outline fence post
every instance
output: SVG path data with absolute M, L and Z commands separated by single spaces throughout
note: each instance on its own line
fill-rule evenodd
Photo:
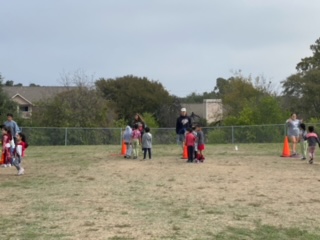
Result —
M 65 146 L 67 146 L 67 142 L 68 134 L 67 128 L 65 128 Z
M 120 147 L 122 144 L 122 128 L 120 128 Z
M 232 144 L 234 144 L 234 126 L 232 126 Z

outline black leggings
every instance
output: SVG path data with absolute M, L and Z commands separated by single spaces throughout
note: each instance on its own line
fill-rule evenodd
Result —
M 192 162 L 194 158 L 194 146 L 189 146 L 187 147 L 188 151 L 188 162 Z
M 144 159 L 146 159 L 146 155 L 148 151 L 149 159 L 151 159 L 151 148 L 143 148 Z

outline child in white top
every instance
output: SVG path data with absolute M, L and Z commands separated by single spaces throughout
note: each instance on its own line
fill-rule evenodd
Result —
M 125 158 L 131 158 L 132 149 L 131 140 L 132 134 L 132 130 L 130 126 L 126 126 L 123 136 L 123 140 L 125 144 L 127 147 L 126 153 L 124 157 Z
M 299 130 L 300 130 L 299 135 L 299 139 L 301 151 L 302 156 L 301 160 L 306 160 L 306 158 L 308 146 L 307 137 L 306 139 L 307 134 L 306 127 L 304 123 L 300 123 Z
M 145 132 L 142 136 L 142 145 L 144 156 L 143 160 L 144 159 L 146 159 L 146 153 L 148 152 L 149 159 L 151 159 L 152 151 L 151 152 L 152 146 L 152 134 L 150 132 L 150 128 L 148 127 L 145 128 Z

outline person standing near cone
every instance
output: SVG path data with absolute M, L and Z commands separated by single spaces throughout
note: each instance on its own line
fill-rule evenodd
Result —
M 297 144 L 299 141 L 299 134 L 300 132 L 299 127 L 303 120 L 301 120 L 297 119 L 297 117 L 295 113 L 292 113 L 290 118 L 286 121 L 286 123 L 288 130 L 287 134 L 289 141 L 292 145 L 292 155 L 290 156 L 294 157 L 297 156 L 297 151 L 296 153 L 297 148 Z
M 299 126 L 300 131 L 299 135 L 299 139 L 300 143 L 302 157 L 301 160 L 306 160 L 307 154 L 308 144 L 307 139 L 306 135 L 307 137 L 306 125 L 303 123 L 302 122 Z
M 126 151 L 121 153 L 124 154 L 124 158 L 129 158 L 127 159 L 131 158 L 132 149 L 131 140 L 132 134 L 132 130 L 130 126 L 128 125 L 127 125 L 124 132 L 123 137 L 123 142 L 125 145 L 126 146 L 124 150 Z
M 192 163 L 194 159 L 194 152 L 196 140 L 196 136 L 193 134 L 193 130 L 192 128 L 188 128 L 185 140 L 185 146 L 187 146 L 188 154 L 188 163 Z
M 135 124 L 134 129 L 132 132 L 132 136 L 131 140 L 133 151 L 133 159 L 137 159 L 139 154 L 139 147 L 141 144 L 141 133 L 138 128 L 139 128 L 138 124 Z
M 192 128 L 192 122 L 191 118 L 187 115 L 187 111 L 186 108 L 182 108 L 180 114 L 181 115 L 177 118 L 176 125 L 176 132 L 178 140 L 178 143 L 181 144 L 182 148 L 182 154 L 184 149 L 185 136 L 187 129 Z

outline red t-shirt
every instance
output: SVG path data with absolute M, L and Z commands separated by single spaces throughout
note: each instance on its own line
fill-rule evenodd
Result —
M 188 133 L 186 136 L 185 140 L 186 142 L 186 146 L 195 146 L 196 138 L 193 133 Z

